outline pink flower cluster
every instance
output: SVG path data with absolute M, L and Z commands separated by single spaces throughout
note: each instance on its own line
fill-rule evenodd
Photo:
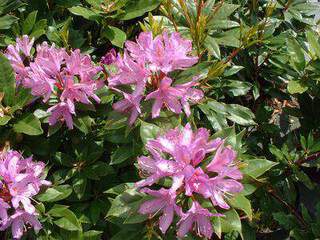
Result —
M 170 35 L 166 32 L 154 38 L 151 32 L 142 32 L 135 42 L 131 41 L 127 41 L 123 56 L 119 55 L 116 57 L 114 52 L 110 52 L 103 58 L 102 62 L 115 65 L 117 69 L 116 73 L 112 74 L 108 79 L 109 87 L 114 90 L 123 95 L 124 99 L 112 105 L 117 112 L 130 113 L 129 123 L 133 124 L 137 118 L 141 113 L 141 108 L 140 104 L 142 100 L 149 100 L 154 99 L 152 110 L 152 117 L 155 118 L 159 116 L 161 110 L 164 106 L 175 113 L 180 114 L 183 110 L 189 117 L 190 113 L 190 107 L 189 103 L 195 103 L 203 98 L 203 91 L 193 88 L 198 84 L 196 78 L 188 83 L 174 85 L 174 81 L 169 75 L 172 71 L 186 69 L 198 62 L 198 57 L 189 56 L 192 49 L 192 42 L 181 37 L 179 33 L 175 32 Z M 129 90 L 120 90 L 124 86 Z
M 224 141 L 219 138 L 213 140 L 209 140 L 209 131 L 203 128 L 198 129 L 195 133 L 192 131 L 191 127 L 188 123 L 182 130 L 178 128 L 170 130 L 166 134 L 148 142 L 146 146 L 147 150 L 151 153 L 150 157 L 141 156 L 138 160 L 139 167 L 142 173 L 146 178 L 136 183 L 137 187 L 142 188 L 141 191 L 154 197 L 154 199 L 144 202 L 140 207 L 139 212 L 143 214 L 153 214 L 162 212 L 159 222 L 160 229 L 164 234 L 171 224 L 175 213 L 180 217 L 177 233 L 178 237 L 183 237 L 194 228 L 199 236 L 203 236 L 210 239 L 213 233 L 210 218 L 214 216 L 221 216 L 221 214 L 213 214 L 207 209 L 202 207 L 198 200 L 210 199 L 212 205 L 225 209 L 229 209 L 226 198 L 242 191 L 244 186 L 237 180 L 242 179 L 242 174 L 239 170 L 236 163 L 236 152 L 229 146 L 224 146 Z M 168 189 L 153 190 L 144 187 L 154 185 L 161 179 L 170 177 L 172 180 L 172 186 Z M 190 209 L 185 212 L 182 210 L 187 208 L 185 199 L 192 198 L 192 205 Z M 207 156 L 214 151 L 215 153 L 214 157 Z M 182 202 L 182 207 L 177 204 Z
M 6 56 L 10 61 L 16 75 L 17 84 L 21 85 L 26 88 L 30 88 L 32 96 L 41 97 L 45 103 L 51 98 L 57 98 L 59 102 L 47 110 L 52 114 L 49 118 L 49 124 L 54 125 L 60 120 L 65 121 L 69 129 L 73 129 L 73 124 L 72 115 L 76 115 L 75 108 L 75 103 L 79 102 L 85 104 L 91 104 L 90 97 L 99 103 L 100 100 L 95 93 L 101 84 L 101 82 L 95 81 L 94 78 L 101 69 L 93 64 L 90 56 L 81 54 L 79 49 L 68 52 L 64 49 L 56 48 L 54 44 L 50 46 L 45 42 L 36 46 L 36 54 L 31 54 L 34 41 L 30 40 L 28 36 L 23 36 L 21 39 L 17 38 L 15 46 L 9 45 L 6 52 Z
M 39 231 L 41 229 L 41 225 L 37 218 L 37 214 L 32 203 L 32 197 L 38 194 L 41 186 L 45 185 L 46 186 L 50 185 L 50 182 L 40 179 L 42 178 L 45 165 L 41 162 L 33 162 L 31 157 L 24 159 L 20 153 L 16 151 L 0 152 L 0 231 L 4 231 L 10 226 L 12 226 L 12 234 L 14 239 L 20 239 L 24 233 L 25 225 L 32 225 L 35 231 Z

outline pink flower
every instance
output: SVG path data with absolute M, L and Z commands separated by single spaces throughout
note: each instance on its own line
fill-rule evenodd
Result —
M 236 165 L 234 165 L 234 161 L 236 160 L 236 152 L 229 146 L 225 148 L 224 149 L 222 144 L 218 149 L 213 159 L 206 168 L 211 172 L 215 172 L 220 174 L 218 175 L 229 177 L 233 179 L 242 179 L 242 174 L 238 169 Z
M 211 152 L 217 149 L 222 142 L 223 141 L 219 138 L 209 141 L 209 131 L 203 128 L 198 129 L 194 134 L 189 123 L 181 130 L 178 128 L 168 131 L 164 136 L 160 136 L 155 140 L 150 140 L 147 144 L 147 149 L 155 155 L 164 152 L 171 154 L 177 162 L 183 162 L 187 164 L 192 163 L 193 166 L 197 166 L 204 158 L 206 154 Z
M 46 102 L 48 101 L 54 89 L 55 80 L 49 77 L 38 64 L 34 63 L 30 63 L 30 69 L 28 77 L 23 80 L 23 86 L 29 88 L 31 88 L 31 91 L 32 95 L 37 96 L 41 96 L 44 98 L 43 101 Z
M 147 178 L 136 183 L 136 187 L 141 187 L 150 186 L 157 182 L 160 179 L 164 177 L 171 176 L 180 171 L 181 167 L 178 163 L 160 158 L 158 158 L 154 159 L 142 156 L 143 157 L 138 158 L 138 163 L 141 170 L 145 171 L 146 174 L 149 175 Z
M 92 104 L 90 100 L 89 101 L 89 97 L 92 97 L 96 102 L 100 102 L 100 101 L 99 97 L 95 94 L 96 89 L 96 85 L 93 83 L 74 83 L 74 81 L 72 77 L 67 76 L 65 79 L 63 87 L 64 87 L 64 89 L 60 97 L 61 100 L 64 101 L 68 100 L 72 102 L 80 102 L 84 104 Z
M 169 36 L 167 32 L 164 32 L 163 34 L 156 37 L 153 42 L 153 53 L 151 56 L 150 63 L 151 61 L 150 68 L 154 71 L 158 71 L 160 70 L 165 73 L 168 73 L 175 70 L 184 69 L 190 67 L 198 62 L 198 57 L 192 57 L 188 56 L 192 49 L 192 41 L 183 39 L 179 33 L 173 33 Z
M 16 46 L 9 45 L 7 48 L 5 55 L 7 57 L 11 64 L 15 72 L 17 84 L 20 84 L 24 78 L 28 76 L 28 72 L 23 62 L 23 58 L 21 57 L 19 52 L 19 48 Z
M 192 44 L 190 40 L 183 39 L 178 32 L 170 34 L 166 32 L 153 38 L 152 32 L 143 32 L 138 37 L 135 42 L 126 40 L 124 54 L 122 58 L 119 54 L 114 64 L 118 70 L 108 78 L 108 83 L 110 88 L 121 85 L 126 85 L 147 100 L 155 99 L 152 109 L 152 117 L 155 118 L 159 116 L 161 110 L 164 106 L 173 112 L 178 114 L 182 112 L 182 107 L 188 116 L 190 115 L 190 103 L 198 103 L 203 97 L 203 92 L 193 88 L 197 85 L 195 80 L 189 83 L 173 86 L 174 82 L 167 73 L 177 70 L 181 70 L 192 66 L 199 61 L 197 57 L 188 56 L 192 49 Z M 110 57 L 114 56 L 111 53 Z
M 210 213 L 207 209 L 203 208 L 198 202 L 194 201 L 193 200 L 192 206 L 188 211 L 187 213 L 183 213 L 182 216 L 180 220 L 177 224 L 179 227 L 177 234 L 178 237 L 182 238 L 191 230 L 192 230 L 194 224 L 194 228 L 198 236 L 203 237 L 210 239 L 213 233 L 212 225 L 210 219 L 211 217 L 218 216 L 223 216 L 220 214 L 214 214 Z
M 75 109 L 74 105 L 71 100 L 68 99 L 66 102 L 61 102 L 55 105 L 47 110 L 49 112 L 51 112 L 51 114 L 49 118 L 49 123 L 50 125 L 54 125 L 59 121 L 65 121 L 69 129 L 73 129 L 73 124 L 72 115 L 75 115 Z
M 151 214 L 155 213 L 155 214 L 160 211 L 164 214 L 160 217 L 159 222 L 159 227 L 162 233 L 165 234 L 165 233 L 173 221 L 174 213 L 175 212 L 179 213 L 182 210 L 176 204 L 176 196 L 175 192 L 162 188 L 161 189 L 157 191 L 148 189 L 142 189 L 141 191 L 155 197 L 155 199 L 147 201 L 142 204 L 139 209 L 139 213 L 144 214 Z
M 170 35 L 166 32 L 152 39 L 152 32 L 144 32 L 139 35 L 136 43 L 129 41 L 126 42 L 126 47 L 130 53 L 130 55 L 134 58 L 147 63 L 151 71 L 158 72 L 156 71 L 161 71 L 165 73 L 168 73 L 175 70 L 188 68 L 198 62 L 198 57 L 188 56 L 192 49 L 192 42 L 189 40 L 183 39 L 179 33 L 175 32 Z
M 110 65 L 114 63 L 117 59 L 117 54 L 114 48 L 111 49 L 111 50 L 104 55 L 101 59 L 101 63 L 103 64 Z
M 171 87 L 172 81 L 173 80 L 165 76 L 165 78 L 161 80 L 159 88 L 156 91 L 152 92 L 146 96 L 146 100 L 153 99 L 155 99 L 155 101 L 152 108 L 152 117 L 155 118 L 159 116 L 160 115 L 160 111 L 163 105 L 167 107 L 173 112 L 177 113 L 177 114 L 181 113 L 181 105 L 179 102 L 178 98 L 182 96 L 182 92 L 177 89 L 173 87 Z
M 194 104 L 198 102 L 204 97 L 204 93 L 201 90 L 193 88 L 193 87 L 197 85 L 197 82 L 196 82 L 198 78 L 197 77 L 193 79 L 193 81 L 183 84 L 177 85 L 176 88 L 180 89 L 183 93 L 181 98 L 180 101 L 187 116 L 190 116 L 191 112 L 190 110 L 190 106 L 189 102 L 192 102 L 190 103 Z
M 14 239 L 20 239 L 23 235 L 25 231 L 26 227 L 24 226 L 27 224 L 32 226 L 37 233 L 42 227 L 35 214 L 30 214 L 26 212 L 19 210 L 17 210 L 8 220 L 4 225 L 0 227 L 1 232 L 2 231 L 6 229 L 11 225 L 12 227 L 12 234 Z
M 239 180 L 243 177 L 237 166 L 235 161 L 236 157 L 236 152 L 229 146 L 225 147 L 222 139 L 218 138 L 210 140 L 210 135 L 208 130 L 201 128 L 196 131 L 192 130 L 189 123 L 183 128 L 177 128 L 169 130 L 166 134 L 158 137 L 154 140 L 147 141 L 146 149 L 150 152 L 151 156 L 143 156 L 138 158 L 138 164 L 142 175 L 147 177 L 136 183 L 136 187 L 152 186 L 162 179 L 171 178 L 172 182 L 170 189 L 161 189 L 161 194 L 157 191 L 147 190 L 157 194 L 157 198 L 142 205 L 140 213 L 146 213 L 150 214 L 162 210 L 168 201 L 170 204 L 170 212 L 163 216 L 160 220 L 160 224 L 165 224 L 159 227 L 164 233 L 172 222 L 174 212 L 171 207 L 177 205 L 174 209 L 181 209 L 178 205 L 179 201 L 183 202 L 192 199 L 193 204 L 190 210 L 186 213 L 176 210 L 177 215 L 181 217 L 179 224 L 178 237 L 183 237 L 192 229 L 193 223 L 197 224 L 195 228 L 199 236 L 210 238 L 213 232 L 210 220 L 211 216 L 221 216 L 221 214 L 212 214 L 193 199 L 210 199 L 214 206 L 218 206 L 225 209 L 229 209 L 226 198 L 242 191 L 243 187 Z M 215 155 L 211 163 L 206 166 L 203 161 L 216 150 Z M 167 193 L 174 194 L 174 198 L 167 198 L 167 195 L 163 196 L 163 193 Z M 216 173 L 213 176 L 211 172 Z
M 141 32 L 135 42 L 129 40 L 125 42 L 125 46 L 128 51 L 129 51 L 131 56 L 139 61 L 144 62 L 148 61 L 150 60 L 153 53 L 153 39 L 152 32 Z
M 119 101 L 114 104 L 113 105 L 113 109 L 119 112 L 125 113 L 126 112 L 130 112 L 129 124 L 132 125 L 135 121 L 141 112 L 140 106 L 140 102 L 143 96 L 135 93 L 131 94 L 128 94 L 124 92 L 117 90 L 117 91 L 122 93 L 124 97 L 124 99 Z
M 10 208 L 9 204 L 5 202 L 1 197 L 0 200 L 0 226 L 6 223 L 8 219 L 8 215 L 7 210 L 8 209 Z
M 40 45 L 37 45 L 37 54 L 35 59 L 35 63 L 40 67 L 42 71 L 52 78 L 56 79 L 60 74 L 61 70 L 61 65 L 65 63 L 65 57 L 67 54 L 65 50 L 66 49 L 60 49 L 56 48 L 54 44 L 50 46 L 46 43 L 48 42 L 44 42 Z
M 36 231 L 41 230 L 41 225 L 37 219 L 37 215 L 31 200 L 34 196 L 38 194 L 42 185 L 50 185 L 51 183 L 42 179 L 44 172 L 44 163 L 32 161 L 31 157 L 24 159 L 22 155 L 15 151 L 0 152 L 0 221 L 0 231 L 3 231 L 12 226 L 13 239 L 19 239 L 22 237 L 25 227 L 24 228 L 25 223 L 33 226 Z
M 119 55 L 115 64 L 118 69 L 117 73 L 112 75 L 108 78 L 108 82 L 110 87 L 114 87 L 120 85 L 129 85 L 133 84 L 136 85 L 136 91 L 141 92 L 144 88 L 148 77 L 150 73 L 149 73 L 147 69 L 145 69 L 144 65 L 138 62 L 136 62 L 128 55 L 126 51 L 125 50 L 124 55 L 122 59 Z
M 68 52 L 64 49 L 57 48 L 54 44 L 50 46 L 45 42 L 36 46 L 36 53 L 32 56 L 30 54 L 33 44 L 33 40 L 29 41 L 29 37 L 25 36 L 21 39 L 17 39 L 17 43 L 15 46 L 9 45 L 6 55 L 11 63 L 16 73 L 17 84 L 22 83 L 23 88 L 30 88 L 33 96 L 39 97 L 43 98 L 43 102 L 47 102 L 51 98 L 58 99 L 58 103 L 47 110 L 52 113 L 49 119 L 49 124 L 53 125 L 59 120 L 65 120 L 69 129 L 73 129 L 72 115 L 75 115 L 75 105 L 78 101 L 84 104 L 92 104 L 90 97 L 99 103 L 101 99 L 96 95 L 96 91 L 104 85 L 103 81 L 95 79 L 98 72 L 102 70 L 101 66 L 96 66 L 92 61 L 89 55 L 85 55 L 81 54 L 79 49 Z
M 30 56 L 32 47 L 34 42 L 34 38 L 31 39 L 31 41 L 27 35 L 23 35 L 22 38 L 17 38 L 16 40 L 18 49 L 23 53 L 25 57 L 29 57 Z

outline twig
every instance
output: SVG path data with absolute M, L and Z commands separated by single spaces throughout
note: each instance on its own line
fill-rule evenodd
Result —
M 304 158 L 302 158 L 298 159 L 295 163 L 298 165 L 300 165 L 307 162 L 316 160 L 316 159 L 320 158 L 320 152 L 317 152 L 313 154 Z
M 267 188 L 268 193 L 270 193 L 272 197 L 278 201 L 288 209 L 297 219 L 304 228 L 307 228 L 308 226 L 307 224 L 299 213 L 293 206 L 282 199 L 271 186 L 268 186 L 268 190 Z

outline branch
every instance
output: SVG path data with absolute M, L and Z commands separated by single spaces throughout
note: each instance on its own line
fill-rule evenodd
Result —
M 282 199 L 271 186 L 268 186 L 267 189 L 268 193 L 270 193 L 272 197 L 278 201 L 290 211 L 297 219 L 304 228 L 307 228 L 308 226 L 306 222 L 305 222 L 303 218 L 300 214 L 293 206 Z
M 298 165 L 302 165 L 304 163 L 311 161 L 318 160 L 316 159 L 320 158 L 320 152 L 317 152 L 313 154 L 304 158 L 301 158 L 295 162 Z

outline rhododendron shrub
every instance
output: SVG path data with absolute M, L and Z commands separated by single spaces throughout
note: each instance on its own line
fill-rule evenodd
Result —
M 64 121 L 69 129 L 73 129 L 73 116 L 76 115 L 75 103 L 92 104 L 91 99 L 97 102 L 101 101 L 95 93 L 104 83 L 95 79 L 97 74 L 101 69 L 92 62 L 90 56 L 81 54 L 79 49 L 68 52 L 62 48 L 57 48 L 54 44 L 50 46 L 46 41 L 36 46 L 35 53 L 31 54 L 34 42 L 34 40 L 25 35 L 21 38 L 17 38 L 16 45 L 8 45 L 5 56 L 9 59 L 14 70 L 18 86 L 31 89 L 31 94 L 37 98 L 41 98 L 45 104 L 50 100 L 56 103 L 46 111 L 51 114 L 49 118 L 49 124 L 54 125 L 59 121 Z
M 146 148 L 151 154 L 150 158 L 143 156 L 138 159 L 139 168 L 142 174 L 147 178 L 136 183 L 137 187 L 142 188 L 141 191 L 154 197 L 155 199 L 144 202 L 138 211 L 143 214 L 153 214 L 160 211 L 164 214 L 159 218 L 159 227 L 164 234 L 172 223 L 175 214 L 180 217 L 179 226 L 177 233 L 178 237 L 183 237 L 194 228 L 199 236 L 211 238 L 213 231 L 212 225 L 210 219 L 215 216 L 223 216 L 223 214 L 216 214 L 212 213 L 207 209 L 203 208 L 199 202 L 205 199 L 210 199 L 213 207 L 216 206 L 225 209 L 229 209 L 226 199 L 243 190 L 243 186 L 240 182 L 243 176 L 237 167 L 236 152 L 229 146 L 224 146 L 224 141 L 219 138 L 213 140 L 209 140 L 210 135 L 207 129 L 201 128 L 193 132 L 189 123 L 182 130 L 178 128 L 170 130 L 166 134 L 148 142 Z M 169 178 L 173 181 L 171 187 L 167 189 L 163 188 L 159 190 L 152 190 L 145 187 L 154 185 L 163 178 Z M 183 209 L 187 207 L 187 201 L 189 198 L 193 204 L 185 213 Z
M 51 183 L 43 179 L 45 175 L 44 172 L 45 164 L 42 162 L 36 162 L 32 160 L 32 157 L 24 158 L 19 152 L 10 150 L 11 151 L 4 151 L 0 152 L 0 230 L 3 231 L 11 227 L 12 235 L 13 239 L 20 239 L 28 228 L 31 227 L 37 232 L 42 228 L 42 226 L 38 219 L 38 213 L 36 212 L 35 205 L 37 203 L 34 198 L 40 191 L 43 186 L 50 186 Z
M 248 1 L 228 0 L 36 0 L 0 0 L 0 240 L 22 239 L 35 240 L 214 240 L 218 239 L 229 240 L 309 240 L 320 239 L 319 169 L 320 149 L 320 84 L 320 37 L 319 20 L 320 4 L 307 0 Z

